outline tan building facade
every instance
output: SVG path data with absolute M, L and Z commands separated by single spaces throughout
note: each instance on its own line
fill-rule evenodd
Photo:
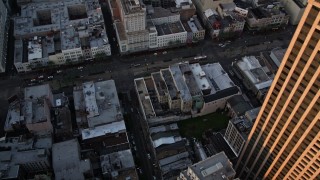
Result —
M 238 177 L 242 179 L 314 179 L 319 178 L 320 170 L 320 110 L 320 64 L 320 40 L 320 16 L 319 12 L 320 8 L 320 0 L 309 0 L 308 4 L 286 53 L 263 104 L 247 141 L 239 157 L 236 167 Z

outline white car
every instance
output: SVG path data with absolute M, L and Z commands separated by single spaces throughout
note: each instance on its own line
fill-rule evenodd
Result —
M 53 79 L 53 76 L 48 76 L 48 79 Z
M 40 79 L 45 78 L 43 77 L 45 76 L 41 75 L 37 77 Z
M 79 69 L 79 70 L 84 68 L 81 66 L 77 68 Z
M 148 159 L 152 159 L 151 158 L 150 154 L 147 154 Z
M 57 70 L 57 72 L 58 74 L 62 72 L 61 70 Z

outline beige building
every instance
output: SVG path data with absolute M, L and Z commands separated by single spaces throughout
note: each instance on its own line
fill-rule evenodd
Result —
M 282 27 L 287 25 L 289 21 L 289 16 L 282 6 L 278 5 L 266 5 L 264 6 L 260 6 L 249 10 L 248 15 L 246 21 L 247 25 L 250 30 L 254 30 L 269 29 Z M 272 8 L 269 7 L 273 6 L 272 7 Z
M 320 145 L 320 93 L 319 89 L 320 83 L 320 55 L 319 51 L 320 47 L 320 29 L 319 25 L 320 17 L 320 0 L 309 0 L 308 4 L 281 64 L 259 113 L 252 130 L 236 165 L 239 178 L 244 179 L 315 179 L 319 178 L 320 170 L 320 165 L 319 161 L 320 157 L 319 149 Z

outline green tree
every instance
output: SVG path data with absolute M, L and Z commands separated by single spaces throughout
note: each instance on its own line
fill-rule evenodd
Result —
M 100 53 L 102 52 L 95 54 L 94 58 L 97 60 L 102 60 L 106 58 L 106 54 L 104 53 Z

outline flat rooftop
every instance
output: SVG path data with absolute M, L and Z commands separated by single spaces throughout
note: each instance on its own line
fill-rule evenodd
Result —
M 158 126 L 149 128 L 150 135 L 151 134 L 162 132 L 168 131 L 177 130 L 179 129 L 177 124 L 176 123 L 172 123 L 174 124 L 164 125 Z
M 169 137 L 164 137 L 157 139 L 153 141 L 153 147 L 156 148 L 162 145 L 172 144 L 178 142 L 182 140 L 181 136 L 167 136 Z
M 137 78 L 139 79 L 135 79 L 134 81 L 136 85 L 138 95 L 143 107 L 144 113 L 148 119 L 148 117 L 155 117 L 155 111 L 154 111 L 152 103 L 150 99 L 150 96 L 147 89 L 145 82 L 143 78 Z
M 167 9 L 160 7 L 153 7 L 154 13 L 153 13 L 149 15 L 148 16 L 149 19 L 155 19 L 165 17 L 175 16 L 178 15 L 180 16 L 178 12 L 173 12 L 169 10 L 171 9 Z
M 25 100 L 31 99 L 44 98 L 42 97 L 52 98 L 52 92 L 50 87 L 49 84 L 42 84 L 44 85 L 40 85 L 27 87 L 24 89 L 24 94 Z
M 195 77 L 194 77 L 190 67 L 188 63 L 183 63 L 179 64 L 180 69 L 183 75 L 184 79 L 185 82 L 188 87 L 189 91 L 191 95 L 191 96 L 195 96 L 202 95 L 201 91 L 197 84 Z
M 179 98 L 178 91 L 175 85 L 171 72 L 170 73 L 169 69 L 161 69 L 160 71 L 167 87 L 169 94 L 172 100 L 180 99 Z
M 160 36 L 172 34 L 178 33 L 185 32 L 185 29 L 184 29 L 182 24 L 181 21 L 177 21 L 179 22 L 169 23 L 167 23 L 159 25 L 155 25 L 156 28 L 158 33 L 158 36 Z
M 233 124 L 244 139 L 246 140 L 251 130 L 253 123 L 250 121 L 245 117 L 241 116 L 242 117 L 236 117 L 230 120 Z
M 233 87 L 235 85 L 228 75 L 219 63 L 214 63 L 212 64 L 207 64 L 202 66 L 203 71 L 209 81 L 211 87 L 211 94 L 215 94 L 218 91 Z
M 256 87 L 258 89 L 263 89 L 267 87 L 270 87 L 271 84 L 273 79 L 269 78 L 269 77 L 266 73 L 263 68 L 260 64 L 259 60 L 254 56 L 246 56 L 237 62 L 237 65 L 240 69 L 247 77 Z
M 165 83 L 161 77 L 161 76 L 160 72 L 154 72 L 156 73 L 152 73 L 151 75 L 155 84 L 156 89 L 160 96 L 165 96 L 163 95 L 168 94 L 168 89 L 167 91 L 166 85 Z
M 211 89 L 211 87 L 205 73 L 199 63 L 194 63 L 196 64 L 190 64 L 190 67 L 193 75 L 196 81 L 198 88 L 203 91 L 203 90 L 207 90 Z
M 70 49 L 81 48 L 81 41 L 80 37 L 83 33 L 83 30 L 88 28 L 90 30 L 95 29 L 98 27 L 104 26 L 104 21 L 101 9 L 98 0 L 89 0 L 85 1 L 79 0 L 68 0 L 61 2 L 54 2 L 56 1 L 44 2 L 30 3 L 21 6 L 21 13 L 19 17 L 15 17 L 14 22 L 14 37 L 32 37 L 35 35 L 43 36 L 51 34 L 55 32 L 59 33 L 60 39 L 61 40 L 60 47 L 51 46 L 55 43 L 48 43 L 44 42 L 42 47 L 44 56 L 45 58 L 47 55 L 46 51 L 53 53 L 56 49 L 66 50 Z M 30 59 L 34 59 L 39 58 L 41 47 L 33 45 L 33 50 L 30 54 Z M 103 37 L 95 38 L 98 42 L 103 41 L 108 44 L 108 40 L 106 36 L 101 36 Z M 95 47 L 96 42 L 91 45 Z M 95 33 L 90 33 L 90 36 Z M 107 33 L 104 32 L 102 35 Z
M 175 65 L 171 65 L 169 68 L 175 81 L 176 86 L 179 92 L 180 97 L 184 102 L 191 101 L 192 101 L 192 98 L 190 92 L 186 83 L 183 78 L 183 75 L 179 67 L 179 64 L 173 64 Z
M 125 150 L 121 151 L 120 151 L 109 154 L 104 155 L 100 156 L 101 167 L 102 169 L 102 173 L 117 174 L 118 174 L 123 171 L 125 171 L 129 169 L 134 169 L 135 167 L 135 165 L 132 153 L 130 149 Z
M 21 104 L 19 100 L 15 100 L 15 101 L 10 103 L 9 105 L 8 112 L 6 118 L 6 120 L 4 126 L 4 130 L 7 131 L 12 131 L 14 130 L 12 126 L 16 124 L 23 123 L 24 119 L 25 118 L 21 118 Z
M 125 14 L 126 15 L 137 13 L 145 13 L 145 11 L 143 9 L 144 5 L 142 3 L 141 5 L 139 0 L 122 0 L 121 1 L 120 0 L 122 7 Z
M 224 180 L 226 175 L 227 178 L 232 178 L 234 177 L 236 173 L 233 168 L 231 163 L 228 158 L 223 151 L 219 153 L 214 155 L 204 160 L 194 164 L 190 167 L 197 176 L 199 178 L 203 180 L 213 180 L 211 179 L 218 180 Z
M 83 160 L 81 160 L 80 149 L 79 143 L 78 143 L 77 139 L 73 139 L 71 140 L 65 141 L 58 143 L 53 144 L 52 153 L 52 163 L 55 175 L 57 179 L 75 179 L 84 180 L 85 178 L 83 173 L 88 172 L 89 172 L 91 168 L 91 164 L 89 159 Z
M 102 136 L 109 134 L 113 134 L 117 133 L 126 132 L 126 128 L 125 124 L 123 120 L 119 121 L 118 121 L 103 125 L 102 125 L 92 128 L 87 129 L 83 129 L 81 133 L 82 135 L 82 140 L 85 140 L 94 138 Z
M 92 81 L 81 84 L 83 85 L 78 89 L 74 91 L 74 103 L 77 110 L 85 105 L 85 109 L 82 109 L 88 114 L 86 115 L 88 122 L 88 127 L 94 127 L 100 125 L 122 120 L 123 118 L 122 114 L 115 84 L 113 80 L 109 80 L 105 81 L 94 82 Z

